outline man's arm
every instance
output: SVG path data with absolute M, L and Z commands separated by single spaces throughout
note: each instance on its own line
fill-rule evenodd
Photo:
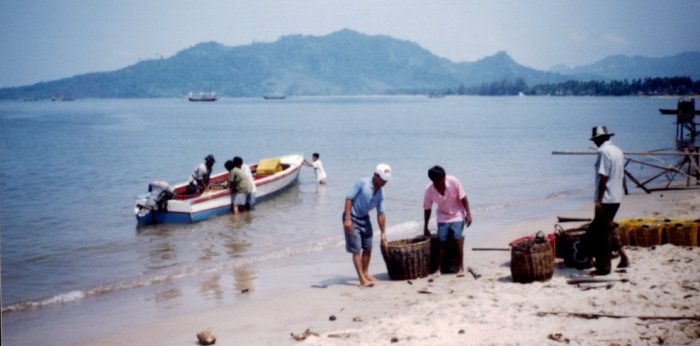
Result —
M 428 226 L 431 215 L 431 209 L 424 209 L 424 235 L 428 237 L 430 236 L 430 232 Z
M 468 227 L 470 226 L 472 222 L 472 218 L 468 201 L 466 194 L 461 200 L 463 206 L 466 212 L 465 219 L 466 226 Z
M 351 214 L 352 206 L 352 200 L 346 198 L 345 202 L 344 213 L 344 229 L 346 232 L 350 232 L 352 228 Z
M 385 225 L 385 216 L 383 213 L 377 215 L 377 220 L 381 233 L 380 244 L 385 247 L 387 240 L 386 241 Z
M 594 212 L 596 213 L 593 215 L 597 216 L 600 211 L 602 207 L 602 202 L 606 189 L 608 178 L 607 176 L 598 173 L 599 177 L 598 194 L 596 197 L 595 202 Z

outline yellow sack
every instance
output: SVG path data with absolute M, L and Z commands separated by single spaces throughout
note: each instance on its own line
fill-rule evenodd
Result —
M 282 166 L 279 158 L 268 158 L 266 159 L 262 159 L 258 164 L 256 170 L 256 174 L 273 174 L 282 171 Z

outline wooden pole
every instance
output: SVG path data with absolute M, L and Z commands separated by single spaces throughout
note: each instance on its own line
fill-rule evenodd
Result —
M 587 313 L 567 312 L 549 311 L 547 312 L 538 312 L 537 316 L 543 317 L 547 315 L 561 315 L 569 317 L 573 317 L 589 319 L 596 319 L 604 317 L 617 319 L 626 318 L 636 318 L 642 320 L 670 320 L 674 321 L 681 320 L 691 320 L 700 321 L 700 315 L 686 316 L 645 316 L 623 315 L 619 315 L 600 313 Z
M 693 157 L 700 156 L 700 153 L 682 152 L 662 152 L 646 151 L 642 152 L 636 151 L 629 152 L 625 151 L 623 155 L 646 156 L 691 156 Z M 552 151 L 552 155 L 597 155 L 597 151 Z

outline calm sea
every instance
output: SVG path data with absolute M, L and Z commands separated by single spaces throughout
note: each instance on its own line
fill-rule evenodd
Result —
M 345 194 L 355 179 L 369 176 L 379 161 L 392 165 L 394 178 L 386 187 L 389 234 L 419 234 L 422 226 L 422 193 L 428 182 L 427 169 L 438 163 L 463 182 L 476 218 L 470 239 L 485 240 L 496 230 L 488 228 L 489 222 L 565 214 L 589 201 L 593 177 L 593 156 L 552 156 L 552 150 L 588 150 L 591 127 L 602 123 L 615 133 L 614 142 L 626 151 L 668 148 L 674 146 L 675 118 L 659 115 L 658 108 L 674 108 L 677 100 L 648 98 L 450 97 L 297 97 L 273 101 L 223 98 L 213 103 L 190 103 L 181 99 L 129 100 L 80 100 L 73 102 L 0 102 L 0 190 L 3 196 L 0 217 L 2 264 L 2 315 L 83 301 L 94 296 L 106 296 L 221 271 L 230 272 L 243 265 L 289 258 L 337 247 L 342 253 L 339 218 Z M 226 215 L 195 224 L 137 227 L 133 211 L 134 196 L 146 192 L 149 181 L 166 180 L 174 184 L 183 182 L 208 153 L 217 157 L 216 172 L 223 170 L 223 161 L 239 155 L 252 164 L 262 158 L 302 152 L 309 160 L 312 152 L 319 152 L 330 179 L 327 186 L 316 186 L 312 169 L 303 169 L 298 185 L 270 200 L 260 203 L 255 214 L 236 217 Z M 254 280 L 255 273 L 246 273 L 247 280 Z

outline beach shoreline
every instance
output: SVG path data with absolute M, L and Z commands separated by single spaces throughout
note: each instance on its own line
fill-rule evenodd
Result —
M 413 345 L 436 344 L 560 344 L 567 340 L 575 344 L 688 344 L 696 341 L 700 334 L 700 321 L 681 318 L 700 315 L 700 274 L 696 268 L 700 260 L 700 249 L 665 245 L 654 248 L 630 248 L 631 267 L 624 273 L 611 273 L 606 279 L 627 279 L 589 288 L 566 284 L 568 278 L 585 276 L 586 272 L 564 267 L 562 263 L 556 263 L 554 276 L 550 281 L 516 285 L 510 278 L 510 253 L 506 251 L 470 251 L 471 247 L 487 246 L 491 244 L 472 244 L 467 237 L 465 248 L 465 265 L 477 268 L 482 277 L 475 279 L 469 275 L 461 279 L 449 274 L 433 279 L 425 278 L 408 281 L 389 281 L 381 254 L 375 253 L 369 270 L 380 280 L 374 288 L 359 288 L 347 255 L 343 252 L 323 258 L 332 258 L 332 263 L 315 263 L 313 254 L 293 266 L 280 262 L 277 268 L 260 277 L 273 277 L 282 284 L 300 275 L 308 275 L 307 284 L 285 287 L 285 293 L 272 296 L 254 292 L 233 306 L 224 306 L 170 318 L 162 318 L 155 323 L 127 329 L 78 344 L 146 345 L 196 344 L 196 334 L 210 328 L 218 339 L 217 344 L 281 345 L 390 344 L 396 341 Z M 692 190 L 658 192 L 653 194 L 635 193 L 626 197 L 616 219 L 647 218 L 700 219 L 700 194 Z M 557 219 L 554 215 L 550 218 L 523 221 L 500 230 L 489 242 L 500 244 L 538 230 L 551 230 Z M 593 204 L 571 212 L 567 217 L 591 217 Z M 586 318 L 570 315 L 577 313 L 611 315 L 616 317 Z M 642 320 L 640 316 L 681 317 L 677 320 Z M 291 334 L 302 336 L 307 329 L 312 333 L 304 341 L 296 341 Z

